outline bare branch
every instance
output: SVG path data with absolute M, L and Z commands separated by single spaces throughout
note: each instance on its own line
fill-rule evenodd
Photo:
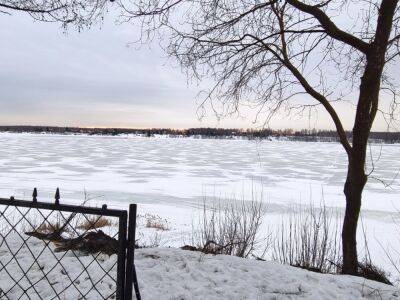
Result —
M 321 9 L 321 7 L 326 6 L 330 1 L 327 2 L 319 6 L 315 6 L 309 5 L 297 0 L 287 0 L 288 3 L 300 10 L 315 17 L 320 23 L 322 27 L 329 36 L 339 41 L 341 41 L 357 49 L 365 54 L 367 54 L 370 48 L 369 44 L 358 38 L 338 28 L 332 21 Z
M 103 19 L 104 14 L 107 9 L 107 4 L 114 1 L 112 0 L 92 0 L 88 1 L 80 0 L 50 0 L 52 1 L 44 0 L 0 0 L 0 12 L 10 15 L 14 12 L 19 12 L 26 13 L 34 19 L 39 21 L 48 22 L 56 22 L 61 23 L 63 27 L 67 27 L 70 23 L 79 28 L 87 27 L 96 22 Z

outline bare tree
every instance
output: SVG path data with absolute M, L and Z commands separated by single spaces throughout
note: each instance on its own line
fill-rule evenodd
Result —
M 72 24 L 80 28 L 89 26 L 96 21 L 103 18 L 104 12 L 106 11 L 108 2 L 114 2 L 114 0 L 0 0 L 0 15 L 3 14 L 10 15 L 19 12 L 26 13 L 36 20 L 47 22 L 56 22 L 60 23 L 65 27 L 70 24 Z
M 397 0 L 359 0 L 355 1 L 341 0 L 232 0 L 228 1 L 208 0 L 141 0 L 128 3 L 123 1 L 119 3 L 125 11 L 124 16 L 126 22 L 139 20 L 142 27 L 142 40 L 159 36 L 169 37 L 164 49 L 195 79 L 210 77 L 215 80 L 215 85 L 211 88 L 205 101 L 219 114 L 237 112 L 245 103 L 257 107 L 260 116 L 264 116 L 267 123 L 276 112 L 300 113 L 321 106 L 332 119 L 342 145 L 348 156 L 348 171 L 344 190 L 346 206 L 342 235 L 343 253 L 343 273 L 355 274 L 357 270 L 356 230 L 361 206 L 362 192 L 367 181 L 365 169 L 367 144 L 372 126 L 378 111 L 389 123 L 394 120 L 396 105 L 396 89 L 390 77 L 390 67 L 398 59 L 400 34 L 399 25 L 400 17 Z M 341 118 L 337 112 L 337 101 L 349 101 L 356 107 L 351 141 L 346 134 Z M 381 96 L 387 92 L 386 98 Z

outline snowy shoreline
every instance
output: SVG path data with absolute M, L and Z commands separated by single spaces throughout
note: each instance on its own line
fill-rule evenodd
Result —
M 65 137 L 70 136 L 87 137 L 132 138 L 139 138 L 176 139 L 213 140 L 224 140 L 253 141 L 251 142 L 264 141 L 289 142 L 320 143 L 326 143 L 341 144 L 337 138 L 327 137 L 298 136 L 292 135 L 282 135 L 280 136 L 274 135 L 263 137 L 240 136 L 236 135 L 218 136 L 196 135 L 192 135 L 188 136 L 184 135 L 166 134 L 153 134 L 149 136 L 145 134 L 128 133 L 114 134 L 105 134 L 97 133 L 91 134 L 87 133 L 67 132 L 63 133 L 45 132 L 22 132 L 0 131 L 0 135 L 15 135 L 13 134 L 21 135 L 54 136 Z M 389 142 L 381 139 L 370 139 L 369 144 L 386 145 L 399 145 L 400 141 Z
M 171 248 L 149 248 L 136 250 L 135 262 L 141 295 L 144 300 L 171 299 L 187 300 L 192 299 L 293 299 L 297 298 L 308 299 L 400 299 L 400 290 L 395 287 L 353 276 L 321 274 L 272 262 L 268 262 L 222 255 L 211 255 Z M 23 294 L 22 287 L 29 287 L 31 282 L 39 281 L 35 288 L 28 290 L 30 299 L 51 299 L 54 292 L 59 292 L 62 299 L 76 299 L 83 295 L 88 299 L 98 299 L 115 294 L 116 256 L 101 255 L 98 263 L 90 264 L 92 257 L 83 255 L 77 260 L 75 254 L 67 252 L 61 263 L 57 263 L 55 258 L 64 255 L 64 253 L 51 254 L 41 251 L 45 244 L 41 241 L 29 239 L 28 243 L 30 251 L 25 247 L 18 255 L 20 261 L 25 263 L 21 266 L 26 269 L 33 263 L 33 267 L 29 273 L 29 280 L 24 279 L 16 286 L 5 272 L 0 273 L 1 286 L 8 299 L 20 299 Z M 19 269 L 14 260 L 6 268 L 18 278 Z M 4 246 L 0 248 L 0 260 L 4 262 L 9 261 L 10 257 Z M 40 281 L 44 273 L 49 280 Z M 85 271 L 81 272 L 83 264 L 89 268 Z M 92 283 L 96 283 L 96 289 L 91 289 Z M 68 287 L 71 279 L 75 283 Z M 104 276 L 104 270 L 110 273 Z

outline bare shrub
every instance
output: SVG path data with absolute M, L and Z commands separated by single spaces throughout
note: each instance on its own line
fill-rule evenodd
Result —
M 207 207 L 207 199 L 204 200 L 199 233 L 195 237 L 194 242 L 197 246 L 198 250 L 206 253 L 231 255 L 241 257 L 248 257 L 255 251 L 257 247 L 263 240 L 259 238 L 259 233 L 263 217 L 265 214 L 265 208 L 261 200 L 254 200 L 253 196 L 253 201 L 239 200 L 234 199 L 228 202 L 213 201 L 211 207 Z
M 389 274 L 382 269 L 373 264 L 372 263 L 372 262 L 368 260 L 367 261 L 363 261 L 358 263 L 358 268 L 357 275 L 364 278 L 375 281 L 384 283 L 389 285 L 393 285 L 391 281 L 389 279 Z
M 395 231 L 398 237 L 398 239 L 392 240 L 389 244 L 385 246 L 379 241 L 378 242 L 381 248 L 384 252 L 388 261 L 388 262 L 392 268 L 393 276 L 391 276 L 391 278 L 398 286 L 400 283 L 400 251 L 399 247 L 400 243 L 400 210 L 396 208 L 396 212 L 393 218 L 393 221 L 395 225 L 396 230 Z
M 317 272 L 326 273 L 337 273 L 339 267 L 341 245 L 340 245 L 338 216 L 329 212 L 324 204 L 317 208 L 310 204 L 307 208 L 300 205 L 292 208 L 286 221 L 283 221 L 277 233 L 275 244 L 273 250 L 272 258 L 280 263 L 287 264 Z
M 357 268 L 357 272 L 355 275 L 371 280 L 381 282 L 390 285 L 394 285 L 389 278 L 391 278 L 391 275 L 383 269 L 379 267 L 372 262 L 371 254 L 370 253 L 367 235 L 366 229 L 364 225 L 363 218 L 361 218 L 361 225 L 363 239 L 364 249 L 364 257 L 362 261 L 358 263 Z M 390 261 L 392 262 L 390 255 L 389 257 Z M 388 256 L 388 252 L 384 252 L 387 254 Z M 397 266 L 394 267 L 397 269 Z

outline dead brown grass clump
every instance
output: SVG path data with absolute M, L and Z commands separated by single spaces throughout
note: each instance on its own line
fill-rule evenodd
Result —
M 81 223 L 77 225 L 77 229 L 88 230 L 86 231 L 90 230 L 111 226 L 112 224 L 110 220 L 104 217 L 91 216 L 86 219 Z
M 36 232 L 43 233 L 52 233 L 57 232 L 61 233 L 67 231 L 67 230 L 66 226 L 65 226 L 59 222 L 51 223 L 53 222 L 44 222 L 46 223 L 42 223 L 36 230 Z

